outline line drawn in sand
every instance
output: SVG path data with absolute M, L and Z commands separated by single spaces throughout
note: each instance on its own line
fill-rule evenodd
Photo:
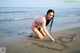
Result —
M 62 34 L 67 36 L 66 37 L 64 36 L 60 37 L 54 40 L 56 41 L 52 44 L 54 44 L 55 43 L 62 46 L 62 48 L 58 48 L 50 47 L 45 45 L 39 44 L 41 43 L 34 42 L 31 44 L 36 45 L 42 48 L 45 48 L 53 50 L 62 51 L 65 49 L 69 48 L 67 44 L 66 46 L 66 43 L 69 43 L 73 41 L 76 35 L 77 34 L 69 35 L 70 34 L 66 35 L 68 34 Z M 68 40 L 63 40 L 66 39 Z

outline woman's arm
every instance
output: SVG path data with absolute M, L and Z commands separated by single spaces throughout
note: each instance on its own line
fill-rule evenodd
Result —
M 43 29 L 46 34 L 51 40 L 52 41 L 54 42 L 54 40 L 49 33 L 46 28 L 46 23 L 43 23 Z

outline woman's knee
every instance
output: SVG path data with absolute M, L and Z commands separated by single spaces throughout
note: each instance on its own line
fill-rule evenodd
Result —
M 42 27 L 40 31 L 44 37 L 45 35 L 46 37 L 46 33 L 45 33 L 43 28 Z
M 43 29 L 42 26 L 39 30 L 40 32 L 44 30 Z
M 35 31 L 36 28 L 34 27 L 32 27 L 32 31 Z
M 33 27 L 32 29 L 35 34 L 41 39 L 43 38 L 42 34 L 40 32 L 37 28 Z

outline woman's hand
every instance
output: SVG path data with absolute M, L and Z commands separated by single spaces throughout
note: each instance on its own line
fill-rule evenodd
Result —
M 55 42 L 55 39 L 51 39 L 51 42 Z

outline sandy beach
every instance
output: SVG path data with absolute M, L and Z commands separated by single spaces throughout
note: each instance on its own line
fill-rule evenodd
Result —
M 47 37 L 45 37 L 41 40 L 36 38 L 29 37 L 29 35 L 30 35 L 32 31 L 31 28 L 33 21 L 40 16 L 46 15 L 45 14 L 48 8 L 44 7 L 20 7 L 22 8 L 14 7 L 1 7 L 0 10 L 0 52 L 1 53 L 1 51 L 5 51 L 3 49 L 1 50 L 1 48 L 4 48 L 2 47 L 6 48 L 6 52 L 3 53 L 80 53 L 80 7 L 79 9 L 77 8 L 61 9 L 54 9 L 55 11 L 55 19 L 54 17 L 53 25 L 51 29 L 52 35 L 51 33 L 52 37 L 56 40 L 55 41 L 54 43 L 49 41 L 51 40 Z M 47 29 L 49 29 L 50 25 L 49 26 L 48 24 Z
M 6 36 L 6 34 L 0 34 L 0 47 L 6 47 L 6 53 L 80 53 L 80 27 L 76 28 L 74 28 L 62 31 L 58 32 L 57 32 L 54 34 L 51 35 L 53 36 L 55 40 L 54 44 L 52 41 L 51 43 L 48 37 L 46 37 L 42 40 L 35 38 L 27 37 L 23 38 L 19 38 L 12 36 Z

